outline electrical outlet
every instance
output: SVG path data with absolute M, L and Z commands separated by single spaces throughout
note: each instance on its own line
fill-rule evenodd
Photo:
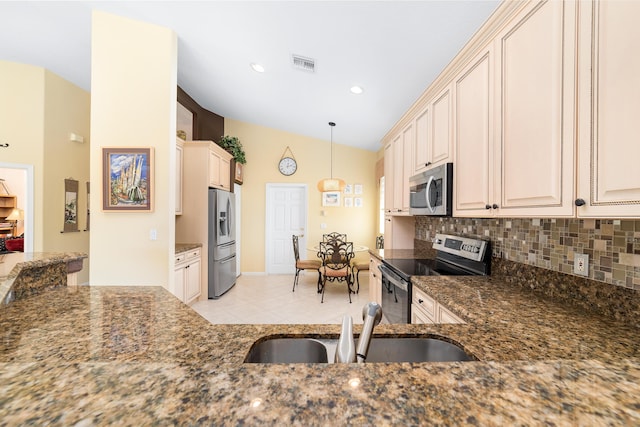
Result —
M 579 254 L 575 253 L 574 256 L 574 273 L 578 275 L 587 276 L 589 275 L 589 256 L 586 254 Z

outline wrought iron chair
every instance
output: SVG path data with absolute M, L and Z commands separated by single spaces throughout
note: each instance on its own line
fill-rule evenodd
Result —
M 323 242 L 329 242 L 333 240 L 337 240 L 345 242 L 347 239 L 347 235 L 345 234 L 334 232 L 332 232 L 327 234 L 323 234 Z
M 359 283 L 359 275 L 361 271 L 369 271 L 370 260 L 366 260 L 368 261 L 358 262 L 354 264 L 353 269 L 357 285 L 356 289 L 356 293 L 359 293 L 360 284 Z M 376 249 L 383 249 L 383 236 L 376 236 Z
M 299 253 L 299 243 L 297 235 L 292 235 L 294 256 L 295 256 L 295 264 L 296 270 L 295 274 L 293 287 L 292 292 L 294 292 L 299 280 L 299 273 L 303 270 L 316 270 L 318 273 L 318 292 L 320 292 L 320 288 L 322 275 L 321 274 L 320 269 L 322 265 L 319 260 L 300 260 Z
M 317 256 L 322 259 L 322 265 L 320 269 L 322 276 L 322 282 L 321 291 L 322 295 L 321 302 L 323 302 L 327 280 L 331 282 L 344 280 L 347 284 L 349 300 L 351 304 L 351 293 L 355 293 L 352 287 L 353 281 L 353 277 L 351 265 L 351 261 L 354 256 L 353 243 L 334 240 L 327 242 L 320 242 L 320 249 Z

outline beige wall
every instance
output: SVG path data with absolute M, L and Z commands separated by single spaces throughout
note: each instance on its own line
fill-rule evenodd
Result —
M 91 285 L 161 285 L 171 289 L 173 278 L 173 263 L 175 240 L 174 208 L 175 204 L 175 180 L 171 172 L 175 166 L 175 149 L 177 78 L 177 38 L 174 32 L 168 29 L 119 17 L 102 12 L 93 11 L 92 44 L 91 136 L 90 151 L 91 182 L 95 184 L 91 199 L 91 235 L 90 239 L 91 267 Z M 101 147 L 153 147 L 155 173 L 152 182 L 153 212 L 102 212 L 102 154 Z M 157 230 L 157 241 L 150 240 L 151 229 Z
M 348 184 L 363 184 L 363 208 L 321 207 L 321 195 L 316 186 L 320 179 L 330 177 L 330 129 L 327 124 L 327 140 L 321 140 L 225 118 L 225 134 L 239 137 L 248 158 L 244 170 L 244 182 L 242 190 L 241 272 L 265 272 L 265 203 L 266 183 L 307 183 L 309 200 L 308 211 L 308 240 L 309 244 L 319 241 L 323 233 L 331 231 L 346 232 L 354 243 L 375 247 L 377 208 L 377 189 L 375 179 L 375 165 L 377 153 L 339 144 L 339 123 L 334 130 L 333 176 L 344 179 Z M 288 178 L 278 171 L 278 163 L 288 145 L 298 164 L 297 172 Z M 359 253 L 357 259 L 368 259 L 367 253 Z M 321 223 L 327 223 L 327 230 L 320 229 Z
M 50 252 L 69 251 L 89 253 L 89 235 L 85 232 L 60 234 L 63 227 L 64 189 L 64 179 L 71 177 L 83 183 L 89 180 L 88 144 L 78 146 L 69 142 L 69 133 L 74 132 L 89 137 L 89 118 L 90 94 L 43 68 L 29 65 L 0 61 L 0 141 L 11 145 L 0 150 L 0 162 L 21 165 L 31 165 L 33 169 L 33 252 Z M 88 262 L 78 276 L 79 283 L 87 283 L 89 279 Z M 27 190 L 23 182 L 23 197 L 17 203 L 24 209 Z M 86 191 L 81 187 L 79 195 L 81 206 L 85 205 Z M 80 230 L 85 224 L 86 218 L 80 210 Z

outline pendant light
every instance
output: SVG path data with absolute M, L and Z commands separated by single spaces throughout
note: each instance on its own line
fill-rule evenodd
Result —
M 333 122 L 329 122 L 331 133 L 331 156 L 330 161 L 331 167 L 330 174 L 330 178 L 326 178 L 318 182 L 317 186 L 318 190 L 322 192 L 335 191 L 342 191 L 346 185 L 344 180 L 337 178 L 333 179 L 333 128 L 336 124 Z

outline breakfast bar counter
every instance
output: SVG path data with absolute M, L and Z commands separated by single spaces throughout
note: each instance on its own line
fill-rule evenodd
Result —
M 637 328 L 555 304 L 489 277 L 455 278 L 420 277 L 414 285 L 438 299 L 468 323 L 457 325 L 378 325 L 373 334 L 387 336 L 405 335 L 446 337 L 477 357 L 479 361 L 446 363 L 295 364 L 246 364 L 242 362 L 254 342 L 268 336 L 338 337 L 340 325 L 213 325 L 161 287 L 60 287 L 13 302 L 0 309 L 0 420 L 7 425 L 34 424 L 65 425 L 416 425 L 639 425 L 640 417 L 640 342 Z

